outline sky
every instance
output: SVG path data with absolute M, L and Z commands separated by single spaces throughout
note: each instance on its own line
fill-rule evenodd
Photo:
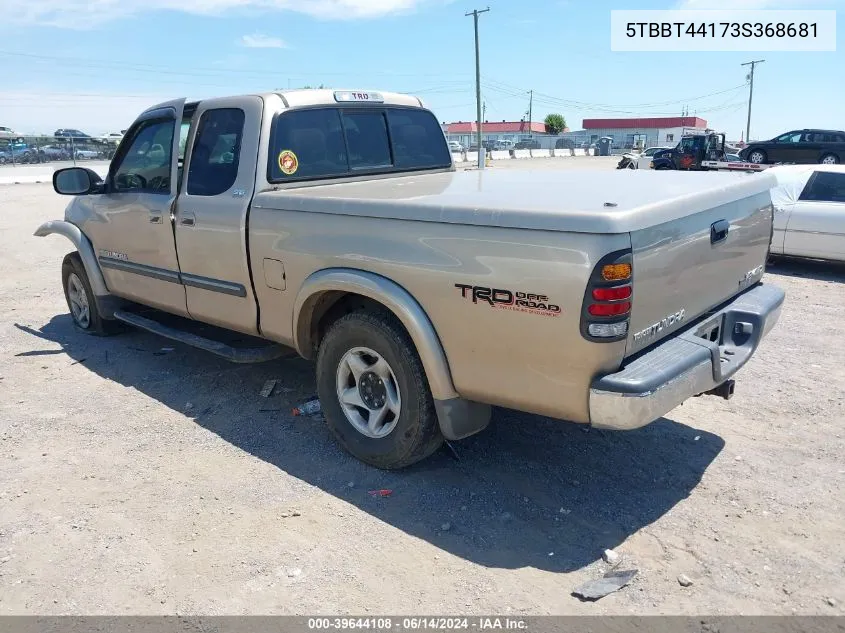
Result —
M 845 129 L 845 0 L 171 0 L 3 0 L 3 36 L 0 40 L 0 124 L 22 133 L 51 133 L 58 128 L 76 128 L 95 135 L 125 129 L 146 106 L 176 97 L 198 98 L 322 85 L 330 88 L 408 92 L 419 95 L 443 122 L 476 120 L 473 21 L 465 12 L 490 7 L 479 19 L 483 101 L 488 121 L 520 120 L 529 108 L 529 89 L 534 91 L 532 119 L 541 122 L 548 113 L 562 113 L 571 129 L 580 130 L 584 117 L 679 116 L 684 108 L 736 140 L 745 130 L 748 92 L 744 62 L 762 58 L 755 75 L 751 138 L 769 138 L 790 129 L 809 127 Z M 610 10 L 666 8 L 837 9 L 837 52 L 676 52 L 614 52 L 610 50 Z

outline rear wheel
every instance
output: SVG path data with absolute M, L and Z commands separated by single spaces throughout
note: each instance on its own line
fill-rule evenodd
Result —
M 65 256 L 62 265 L 62 281 L 66 299 L 74 325 L 78 329 L 88 334 L 102 336 L 117 332 L 122 329 L 119 322 L 106 320 L 102 318 L 83 264 L 77 252 L 73 252 Z
M 749 153 L 749 162 L 757 164 L 765 164 L 767 161 L 767 157 L 766 153 L 762 150 L 754 150 Z
M 821 164 L 839 164 L 839 158 L 836 154 L 829 153 L 822 156 L 819 162 Z
M 382 469 L 397 469 L 413 464 L 431 455 L 443 442 L 432 398 L 420 359 L 410 337 L 392 315 L 356 312 L 345 316 L 334 323 L 321 341 L 317 363 L 317 379 L 318 393 L 328 427 L 342 446 L 359 460 Z

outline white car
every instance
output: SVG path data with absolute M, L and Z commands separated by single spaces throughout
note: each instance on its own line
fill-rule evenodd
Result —
M 665 147 L 650 147 L 639 153 L 628 153 L 624 156 L 630 157 L 630 163 L 628 164 L 628 168 L 633 169 L 649 169 L 654 153 L 669 148 Z
M 101 152 L 96 150 L 86 149 L 77 149 L 75 152 L 75 157 L 77 160 L 82 159 L 95 159 L 101 157 Z
M 15 138 L 19 136 L 15 131 L 8 127 L 0 126 L 0 138 Z
M 448 141 L 449 150 L 454 153 L 463 152 L 465 148 L 459 142 L 455 141 Z
M 774 213 L 774 229 L 771 253 L 777 255 L 839 261 L 845 261 L 845 165 L 819 165 L 785 165 L 772 167 L 765 172 L 776 176 L 778 183 L 771 191 Z

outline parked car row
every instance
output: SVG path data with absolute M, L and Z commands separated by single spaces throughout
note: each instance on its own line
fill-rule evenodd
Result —
M 503 151 L 529 149 L 541 149 L 541 145 L 539 141 L 535 139 L 517 141 L 507 140 L 486 140 L 481 142 L 486 151 Z M 448 143 L 450 151 L 456 153 L 466 151 L 473 152 L 478 151 L 478 147 L 477 143 L 473 143 L 466 147 L 458 141 L 450 140 Z M 554 149 L 575 149 L 575 144 L 571 139 L 556 139 Z
M 10 143 L 5 146 L 0 146 L 0 165 L 13 163 L 20 164 L 32 164 L 56 161 L 95 159 L 111 159 L 114 153 L 114 149 L 88 146 L 74 146 L 54 144 L 31 147 L 23 143 Z

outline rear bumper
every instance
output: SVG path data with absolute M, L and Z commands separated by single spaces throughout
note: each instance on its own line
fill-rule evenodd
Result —
M 778 321 L 785 295 L 779 287 L 761 284 L 751 289 L 695 322 L 692 326 L 627 361 L 620 371 L 596 379 L 591 386 L 589 404 L 591 424 L 599 429 L 631 430 L 644 426 L 657 419 L 689 398 L 711 390 L 726 382 L 751 358 L 760 342 Z

